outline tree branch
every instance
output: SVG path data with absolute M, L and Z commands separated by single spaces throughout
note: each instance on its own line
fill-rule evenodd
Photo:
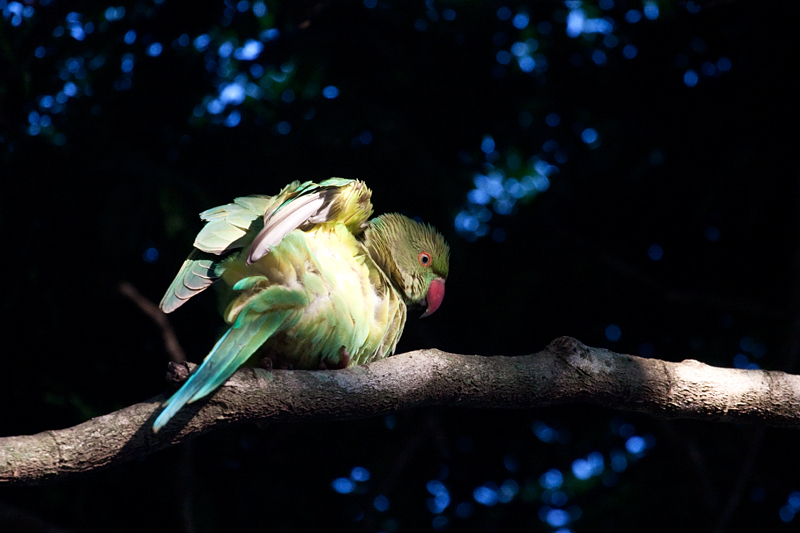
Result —
M 693 360 L 674 363 L 614 353 L 604 349 L 587 347 L 575 339 L 561 336 L 538 354 L 514 357 L 487 357 L 452 354 L 433 349 L 414 351 L 363 366 L 327 371 L 302 371 L 250 369 L 240 370 L 209 399 L 184 407 L 158 435 L 152 433 L 152 423 L 166 394 L 66 429 L 43 432 L 35 435 L 0 438 L 0 484 L 40 484 L 142 457 L 197 435 L 237 423 L 267 421 L 333 420 L 363 418 L 429 405 L 481 408 L 528 408 L 579 402 L 648 413 L 660 417 L 744 422 L 800 428 L 800 376 L 771 371 L 715 368 Z M 185 380 L 185 367 L 173 364 L 178 375 Z

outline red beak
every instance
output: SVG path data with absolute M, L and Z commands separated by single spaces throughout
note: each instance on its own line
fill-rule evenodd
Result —
M 445 292 L 445 280 L 436 277 L 431 283 L 428 292 L 426 296 L 427 308 L 424 314 L 422 314 L 420 318 L 426 317 L 434 313 L 440 306 L 443 300 Z

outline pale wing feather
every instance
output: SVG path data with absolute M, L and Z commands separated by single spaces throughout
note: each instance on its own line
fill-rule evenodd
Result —
M 253 224 L 262 216 L 263 212 L 253 211 L 235 202 L 205 211 L 200 216 L 206 223 L 197 236 L 194 243 L 194 247 L 205 252 L 219 255 L 227 251 L 244 246 L 244 242 L 248 232 Z
M 334 192 L 329 189 L 294 198 L 290 201 L 285 203 L 273 212 L 265 222 L 264 227 L 255 238 L 250 247 L 247 260 L 249 264 L 255 262 L 264 256 L 290 232 L 307 223 L 317 224 L 328 220 L 331 203 L 330 199 Z
M 197 250 L 193 250 L 185 261 L 175 278 L 168 288 L 160 303 L 160 308 L 166 313 L 170 313 L 182 305 L 189 299 L 204 290 L 219 278 L 215 273 L 218 262 L 218 258 Z

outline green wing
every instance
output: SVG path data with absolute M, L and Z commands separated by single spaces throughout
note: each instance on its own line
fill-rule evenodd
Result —
M 172 312 L 193 296 L 203 291 L 221 276 L 228 256 L 248 246 L 247 264 L 258 261 L 294 229 L 309 229 L 319 224 L 336 221 L 343 222 L 353 234 L 360 233 L 372 213 L 371 192 L 362 182 L 338 178 L 332 178 L 318 184 L 311 182 L 294 182 L 288 185 L 276 196 L 250 196 L 237 198 L 231 203 L 204 211 L 199 215 L 206 223 L 195 239 L 194 249 L 184 263 L 162 299 L 160 306 L 164 312 Z
M 206 223 L 195 239 L 194 248 L 184 263 L 159 304 L 164 313 L 171 313 L 190 298 L 203 291 L 221 276 L 223 261 L 227 255 L 241 248 L 247 241 L 248 233 L 255 233 L 260 229 L 263 213 L 275 203 L 275 198 L 263 196 L 250 196 L 236 199 L 231 203 L 204 211 L 199 215 Z

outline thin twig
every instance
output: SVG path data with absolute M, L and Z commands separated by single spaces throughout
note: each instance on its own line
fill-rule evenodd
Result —
M 119 285 L 119 291 L 133 302 L 147 315 L 152 319 L 161 330 L 165 348 L 171 360 L 178 363 L 185 362 L 186 358 L 175 333 L 165 314 L 153 303 L 142 295 L 131 283 L 122 281 Z

